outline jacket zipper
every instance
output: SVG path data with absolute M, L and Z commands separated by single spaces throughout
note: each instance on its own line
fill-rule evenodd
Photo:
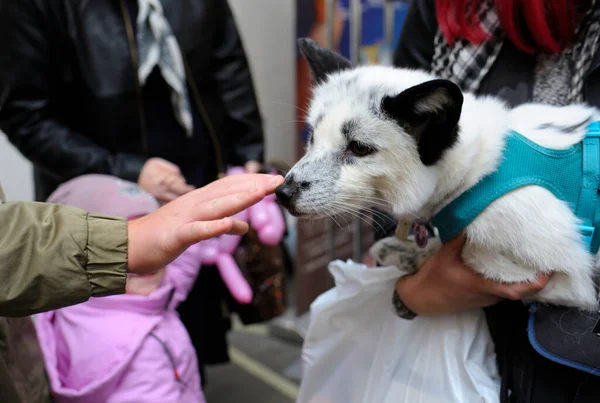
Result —
M 194 100 L 200 116 L 208 131 L 213 145 L 218 173 L 217 180 L 225 175 L 225 167 L 223 161 L 221 149 L 217 134 L 214 126 L 205 108 L 199 93 L 196 83 L 194 79 L 188 62 L 186 56 L 182 53 L 182 57 L 185 65 L 186 75 Z
M 135 78 L 137 103 L 138 109 L 138 114 L 140 126 L 140 133 L 142 144 L 143 152 L 145 156 L 148 156 L 149 150 L 148 151 L 147 131 L 141 85 L 138 74 L 139 66 L 139 60 L 133 27 L 131 23 L 130 15 L 124 0 L 119 0 L 127 34 L 130 53 L 134 76 Z
M 151 332 L 149 336 L 155 339 L 161 346 L 166 354 L 171 365 L 173 369 L 173 374 L 176 381 L 177 382 L 183 384 L 185 387 L 185 384 L 177 368 L 177 366 L 174 358 L 165 342 L 166 341 L 161 340 L 157 335 Z

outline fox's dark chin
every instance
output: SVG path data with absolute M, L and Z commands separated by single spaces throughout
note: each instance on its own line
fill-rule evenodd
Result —
M 307 211 L 302 211 L 294 207 L 288 206 L 285 207 L 285 209 L 289 214 L 299 219 L 306 219 L 308 220 L 313 219 L 317 219 L 329 217 L 332 216 L 325 213 L 317 211 L 305 212 Z
M 306 213 L 299 211 L 295 206 L 283 205 L 280 203 L 281 206 L 291 215 L 298 218 L 302 217 L 306 215 Z
M 325 214 L 321 214 L 313 212 L 310 213 L 299 211 L 295 209 L 287 209 L 288 212 L 293 216 L 300 219 L 316 219 L 321 218 L 326 216 Z
M 326 204 L 322 208 L 306 210 L 301 208 L 294 204 L 288 205 L 281 205 L 289 214 L 300 219 L 315 219 L 332 218 L 332 217 L 354 212 L 358 212 L 365 208 L 369 207 L 367 203 L 353 203 L 352 200 L 344 200 L 344 202 L 349 208 L 340 210 Z
M 297 218 L 301 218 L 301 217 L 305 216 L 305 213 L 302 213 L 294 209 L 288 208 L 286 208 L 289 214 Z

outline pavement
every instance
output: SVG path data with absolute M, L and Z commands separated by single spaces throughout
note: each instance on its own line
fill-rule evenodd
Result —
M 271 322 L 257 325 L 245 326 L 234 316 L 233 321 L 233 330 L 228 334 L 231 363 L 224 365 L 208 367 L 206 374 L 208 383 L 204 390 L 208 403 L 294 403 L 298 394 L 301 375 L 300 359 L 302 338 L 307 324 L 307 316 L 296 317 L 292 296 L 288 310 L 285 314 Z

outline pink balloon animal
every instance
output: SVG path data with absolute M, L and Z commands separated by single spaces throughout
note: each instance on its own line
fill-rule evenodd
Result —
M 240 303 L 247 304 L 253 300 L 253 292 L 240 270 L 234 259 L 233 254 L 241 242 L 242 237 L 237 235 L 223 235 L 219 237 L 201 242 L 202 265 L 215 265 L 218 269 L 223 280 L 233 297 Z M 276 245 L 280 243 L 285 231 L 285 221 L 282 213 L 276 202 L 275 195 L 269 195 L 260 202 L 235 216 L 239 220 L 246 221 L 256 230 L 259 240 L 266 245 Z M 242 167 L 236 167 L 228 170 L 227 175 L 232 175 L 246 173 Z

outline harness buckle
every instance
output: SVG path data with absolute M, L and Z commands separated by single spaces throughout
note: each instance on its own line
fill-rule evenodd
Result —
M 585 137 L 588 138 L 600 138 L 600 121 L 594 121 L 590 123 L 589 123 L 586 135 Z
M 593 237 L 594 237 L 595 229 L 593 226 L 584 225 L 580 225 L 579 230 L 582 235 L 583 239 L 588 250 L 592 249 L 591 248 Z

